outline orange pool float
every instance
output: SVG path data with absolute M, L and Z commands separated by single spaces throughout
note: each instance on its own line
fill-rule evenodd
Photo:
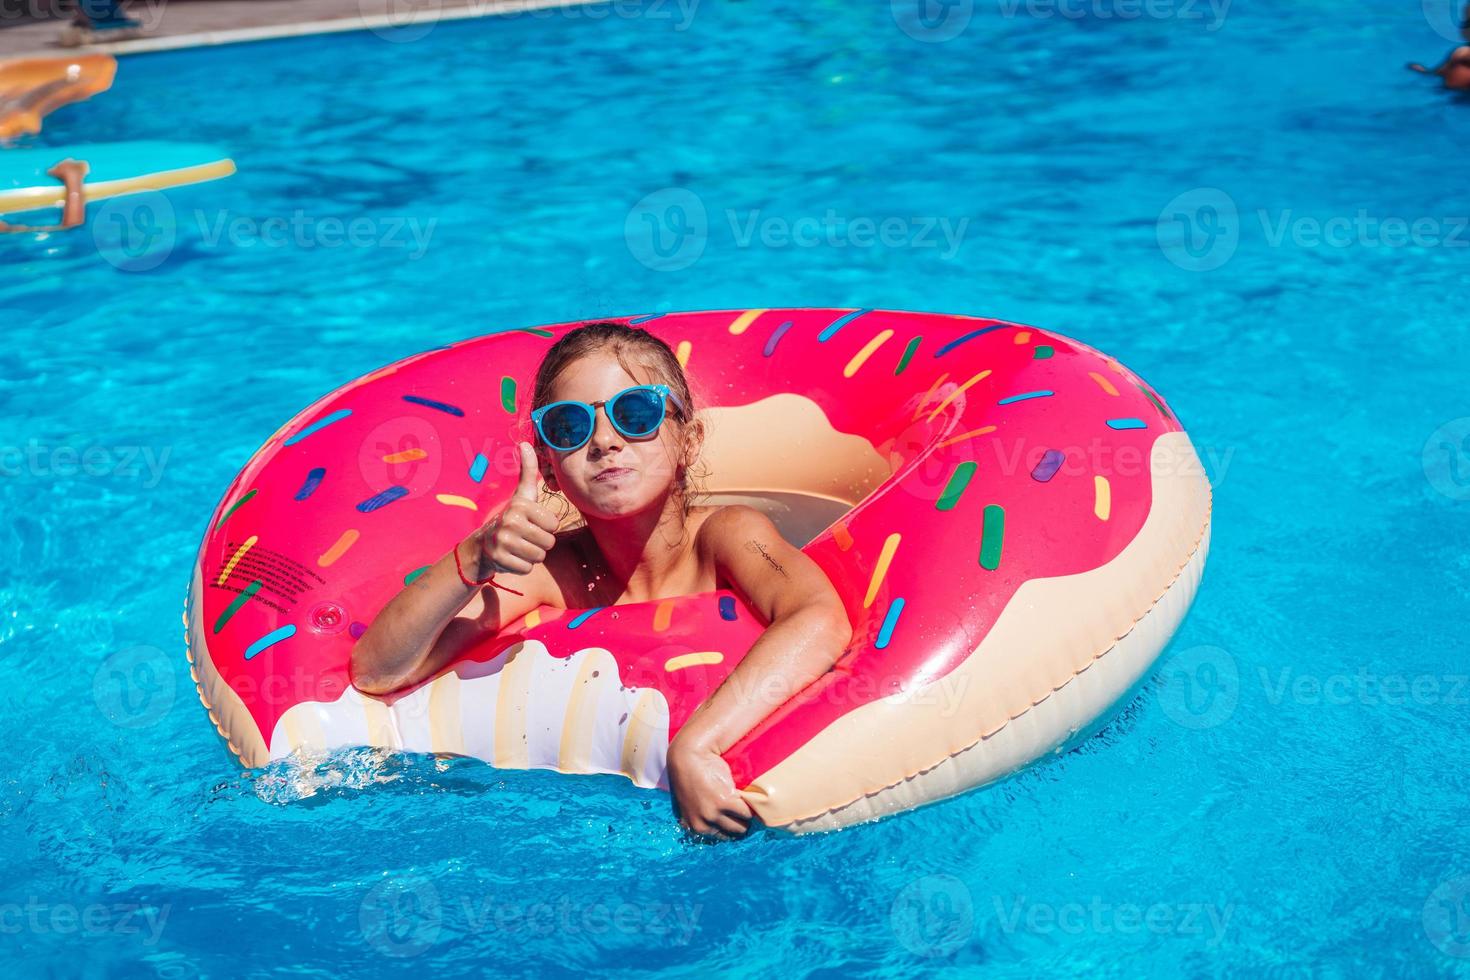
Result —
M 116 61 L 110 54 L 92 54 L 72 57 L 22 59 L 0 64 L 0 140 L 40 132 L 43 117 L 63 106 L 85 100 L 110 88 L 115 77 Z

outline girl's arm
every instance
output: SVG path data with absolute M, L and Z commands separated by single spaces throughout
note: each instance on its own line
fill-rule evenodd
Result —
M 1470 46 L 1463 46 L 1452 51 L 1441 65 L 1433 69 L 1427 68 L 1419 63 L 1411 63 L 1407 66 L 1412 70 L 1422 73 L 1429 74 L 1445 75 L 1450 67 L 1458 61 L 1470 58 Z
M 556 518 L 536 501 L 537 472 L 534 454 L 528 443 L 520 443 L 521 467 L 520 481 L 510 501 L 492 520 L 467 537 L 401 591 L 383 608 L 353 647 L 349 672 L 353 685 L 367 694 L 384 694 L 433 676 L 479 641 L 560 593 L 544 561 L 555 544 Z M 500 583 L 522 595 L 487 586 L 469 586 L 459 572 L 474 582 L 507 571 Z M 482 601 L 460 614 L 477 594 Z
M 350 675 L 353 686 L 366 694 L 383 695 L 433 676 L 478 643 L 541 604 L 550 578 L 544 564 L 538 564 L 528 576 L 497 574 L 497 581 L 525 594 L 521 597 L 490 586 L 470 587 L 460 579 L 452 550 L 400 591 L 379 613 L 355 644 L 351 656 Z M 487 562 L 482 563 L 481 528 L 456 545 L 466 577 L 479 581 L 491 573 Z
M 711 516 L 700 529 L 700 547 L 708 550 L 716 566 L 770 625 L 720 687 L 695 710 L 669 748 L 669 769 L 683 824 L 698 833 L 743 833 L 752 813 L 736 791 L 728 768 L 720 756 L 772 711 L 829 670 L 851 641 L 852 629 L 841 600 L 820 566 L 785 540 L 763 514 L 749 506 L 728 506 Z

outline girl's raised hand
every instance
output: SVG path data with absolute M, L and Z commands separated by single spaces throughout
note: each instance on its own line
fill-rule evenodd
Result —
M 518 444 L 521 471 L 517 488 L 507 505 L 479 531 L 483 559 L 492 573 L 528 574 L 536 564 L 542 563 L 554 544 L 558 522 L 555 516 L 537 501 L 537 485 L 538 473 L 534 451 L 530 444 L 523 441 Z

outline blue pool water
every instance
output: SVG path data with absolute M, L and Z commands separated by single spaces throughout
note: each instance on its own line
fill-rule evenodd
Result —
M 230 977 L 246 971 L 352 978 L 406 970 L 441 976 L 554 972 L 869 975 L 1450 976 L 1470 973 L 1468 592 L 1470 579 L 1470 405 L 1466 393 L 1470 107 L 1401 67 L 1449 48 L 1416 2 L 1340 5 L 1239 0 L 1220 14 L 1203 3 L 961 3 L 927 20 L 883 2 L 663 3 L 580 11 L 130 57 L 107 95 L 56 113 L 32 145 L 153 138 L 217 143 L 239 163 L 233 179 L 93 210 L 92 231 L 1 241 L 0 717 L 10 761 L 0 776 L 0 954 L 18 975 Z M 322 393 L 402 355 L 494 329 L 613 313 L 804 305 L 922 309 L 992 315 L 1052 328 L 1114 354 L 1166 395 L 1188 425 L 1215 482 L 1213 551 L 1198 602 L 1141 696 L 1084 748 L 996 787 L 840 835 L 702 847 L 680 837 L 663 797 L 617 779 L 496 772 L 480 762 L 342 755 L 315 769 L 239 770 L 197 706 L 178 620 L 196 546 L 220 492 L 279 424 Z

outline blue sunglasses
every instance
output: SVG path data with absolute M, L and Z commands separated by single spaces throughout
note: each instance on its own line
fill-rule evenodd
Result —
M 658 430 L 666 417 L 666 399 L 672 400 L 682 413 L 684 405 L 666 384 L 630 386 L 605 400 L 590 403 L 572 400 L 554 402 L 533 411 L 530 416 L 538 435 L 547 446 L 557 451 L 568 452 L 576 450 L 589 441 L 595 429 L 597 406 L 603 406 L 610 422 L 616 431 L 630 439 L 645 438 Z

